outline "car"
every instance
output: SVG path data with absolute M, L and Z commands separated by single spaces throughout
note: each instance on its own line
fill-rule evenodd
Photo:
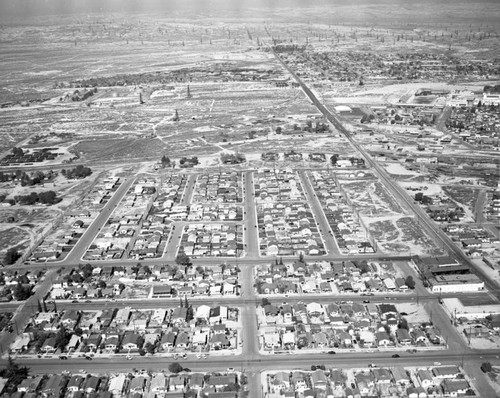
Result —
M 370 300 L 363 300 L 363 303 L 370 303 Z
M 85 359 L 90 361 L 91 359 L 92 361 L 92 357 L 88 356 L 85 356 Z
M 67 360 L 69 358 L 65 355 L 61 355 L 60 354 L 59 359 L 63 360 Z
M 228 367 L 227 370 L 227 372 L 234 372 L 234 368 L 232 367 Z
M 400 358 L 400 355 L 398 354 L 394 354 L 393 353 L 392 358 Z
M 90 300 L 85 300 L 85 303 L 92 303 L 92 301 Z
M 81 373 L 85 373 L 83 374 L 87 373 L 87 371 L 83 369 L 81 369 L 77 372 Z
M 126 357 L 127 360 L 132 360 L 133 358 L 133 357 L 129 355 L 129 356 Z
M 325 365 L 321 364 L 317 365 L 311 365 L 311 370 L 314 371 L 318 369 L 322 370 L 326 370 L 326 369 Z
M 411 353 L 415 353 L 418 351 L 415 349 L 408 349 L 407 352 Z
M 182 353 L 182 358 L 184 359 L 188 359 L 186 358 L 188 357 L 186 353 L 184 353 L 183 355 Z
M 71 303 L 79 303 L 79 301 L 77 300 L 72 300 Z
M 372 363 L 368 364 L 368 367 L 371 368 L 375 368 L 378 366 L 376 364 Z
M 442 364 L 439 362 L 434 362 L 434 366 L 439 366 Z
M 334 351 L 328 351 L 328 355 L 329 354 L 333 355 L 337 353 Z

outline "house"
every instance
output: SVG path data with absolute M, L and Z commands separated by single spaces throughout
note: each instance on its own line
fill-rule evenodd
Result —
M 320 389 L 325 390 L 328 384 L 328 383 L 327 379 L 323 370 L 319 369 L 317 369 L 310 375 L 311 379 L 312 387 L 315 389 Z
M 185 387 L 186 383 L 186 379 L 184 375 L 180 375 L 179 374 L 175 375 L 172 375 L 169 379 L 169 391 L 183 391 Z
M 86 343 L 87 347 L 92 351 L 96 351 L 99 346 L 101 342 L 101 335 L 99 334 L 92 334 L 87 338 Z
M 33 393 L 37 391 L 41 385 L 43 380 L 43 376 L 39 376 L 35 377 L 30 377 L 26 379 L 22 380 L 22 382 L 18 385 L 17 390 L 21 392 L 29 393 Z
M 13 352 L 20 353 L 28 349 L 28 346 L 31 340 L 33 340 L 33 333 L 27 333 L 25 332 L 18 336 L 17 337 L 15 341 L 11 344 L 10 348 Z
M 223 322 L 227 321 L 228 317 L 228 311 L 227 307 L 223 306 L 218 306 L 210 309 L 209 321 L 212 325 L 219 322 Z
M 74 329 L 80 318 L 80 314 L 78 311 L 74 310 L 67 310 L 69 311 L 65 311 L 60 321 L 62 325 L 69 329 Z
M 440 379 L 451 378 L 455 378 L 461 373 L 459 368 L 455 365 L 450 365 L 448 366 L 441 366 L 432 368 L 432 372 L 433 376 Z
M 176 334 L 172 331 L 168 331 L 163 335 L 160 343 L 162 347 L 163 350 L 168 350 L 174 347 L 175 340 L 176 338 Z
M 104 343 L 105 349 L 105 350 L 110 351 L 116 351 L 119 345 L 119 337 L 115 336 L 111 336 L 106 338 Z
M 56 341 L 55 337 L 49 337 L 47 338 L 46 338 L 41 348 L 42 351 L 49 352 L 54 352 L 56 348 Z
M 290 380 L 289 373 L 283 372 L 279 372 L 274 375 L 270 384 L 270 389 L 276 393 L 280 393 L 282 390 L 286 390 L 290 388 Z
M 398 313 L 397 309 L 396 309 L 395 305 L 383 303 L 379 305 L 379 311 L 383 319 L 387 319 L 391 317 L 397 317 Z
M 141 339 L 141 335 L 131 332 L 126 332 L 123 337 L 123 339 L 121 344 L 123 349 L 126 350 L 133 351 L 131 350 L 136 350 L 140 349 L 138 344 Z
M 146 382 L 146 378 L 143 376 L 137 376 L 130 380 L 129 389 L 130 394 L 137 393 L 143 393 Z
M 452 397 L 465 395 L 470 386 L 467 380 L 463 379 L 445 379 L 441 384 L 444 393 Z
M 127 379 L 126 374 L 122 373 L 121 373 L 116 376 L 117 377 L 112 377 L 109 382 L 108 390 L 112 395 L 116 395 L 118 396 L 122 394 Z
M 236 379 L 236 375 L 234 374 L 229 374 L 227 375 L 210 375 L 209 379 L 205 384 L 210 387 L 213 387 L 216 391 L 220 391 L 224 389 L 224 387 L 233 384 L 237 381 Z
M 210 338 L 209 342 L 211 349 L 218 350 L 225 349 L 229 348 L 230 344 L 230 342 L 226 334 L 215 334 Z
M 300 391 L 302 392 L 306 390 L 307 389 L 307 385 L 306 378 L 304 372 L 297 371 L 293 371 L 292 374 L 291 379 L 291 383 L 294 387 L 296 391 Z
M 67 383 L 66 378 L 60 375 L 51 375 L 47 380 L 44 386 L 42 387 L 41 392 L 45 397 L 51 397 L 49 396 L 59 397 L 64 389 Z
M 95 393 L 97 390 L 101 380 L 98 376 L 91 376 L 86 379 L 82 387 L 83 391 L 89 394 L 91 393 Z
M 412 341 L 410 334 L 407 329 L 402 328 L 398 328 L 396 332 L 396 336 L 399 343 L 405 345 L 410 345 Z
M 423 387 L 426 389 L 434 385 L 432 376 L 430 372 L 428 370 L 424 369 L 419 369 L 417 372 L 417 378 L 421 385 Z
M 79 391 L 85 379 L 85 378 L 79 375 L 73 375 L 70 379 L 68 383 L 66 389 L 72 392 L 74 392 Z
M 391 373 L 388 369 L 384 368 L 375 368 L 371 370 L 377 384 L 390 384 L 392 379 L 392 377 Z
M 406 385 L 410 383 L 410 379 L 407 372 L 404 368 L 396 366 L 396 367 L 392 368 L 391 370 L 394 381 L 398 384 L 402 385 Z
M 392 344 L 392 342 L 389 335 L 386 331 L 379 331 L 375 333 L 375 335 L 376 339 L 379 346 L 387 346 Z
M 196 390 L 200 390 L 204 385 L 204 375 L 200 373 L 192 373 L 190 377 L 189 384 L 190 388 Z
M 189 343 L 190 339 L 189 338 L 189 334 L 185 331 L 181 331 L 177 336 L 176 338 L 175 345 L 176 348 L 180 348 L 184 349 L 188 348 Z
M 167 391 L 167 381 L 166 376 L 162 373 L 155 373 L 151 379 L 149 391 L 156 393 L 159 393 Z

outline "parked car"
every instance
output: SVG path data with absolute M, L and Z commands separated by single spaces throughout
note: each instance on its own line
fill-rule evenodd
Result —
M 398 354 L 394 354 L 393 353 L 392 358 L 400 358 L 400 355 Z

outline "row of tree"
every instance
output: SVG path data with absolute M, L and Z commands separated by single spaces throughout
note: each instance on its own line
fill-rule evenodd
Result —
M 66 177 L 68 179 L 79 179 L 84 178 L 91 175 L 92 174 L 92 170 L 88 167 L 81 165 L 77 165 L 76 167 L 70 170 L 68 170 L 62 169 L 61 171 L 62 175 Z
M 46 191 L 42 192 L 32 192 L 27 195 L 18 195 L 14 197 L 14 202 L 23 205 L 33 205 L 38 203 L 50 205 L 55 204 L 61 201 L 61 198 L 58 198 L 56 193 L 53 191 Z

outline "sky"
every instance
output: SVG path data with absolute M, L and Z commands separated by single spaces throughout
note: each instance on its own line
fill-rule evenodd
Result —
M 500 2 L 500 0 L 0 0 L 0 20 L 4 23 L 17 19 L 28 19 L 34 17 L 57 15 L 87 14 L 112 12 L 117 13 L 152 13 L 176 16 L 189 16 L 190 12 L 213 14 L 219 10 L 230 11 L 232 15 L 246 17 L 249 10 L 262 9 L 275 10 L 281 8 L 313 7 L 317 5 L 347 5 L 389 3 L 395 5 L 417 7 L 426 3 L 438 3 L 454 5 L 465 2 L 484 3 L 491 3 Z

